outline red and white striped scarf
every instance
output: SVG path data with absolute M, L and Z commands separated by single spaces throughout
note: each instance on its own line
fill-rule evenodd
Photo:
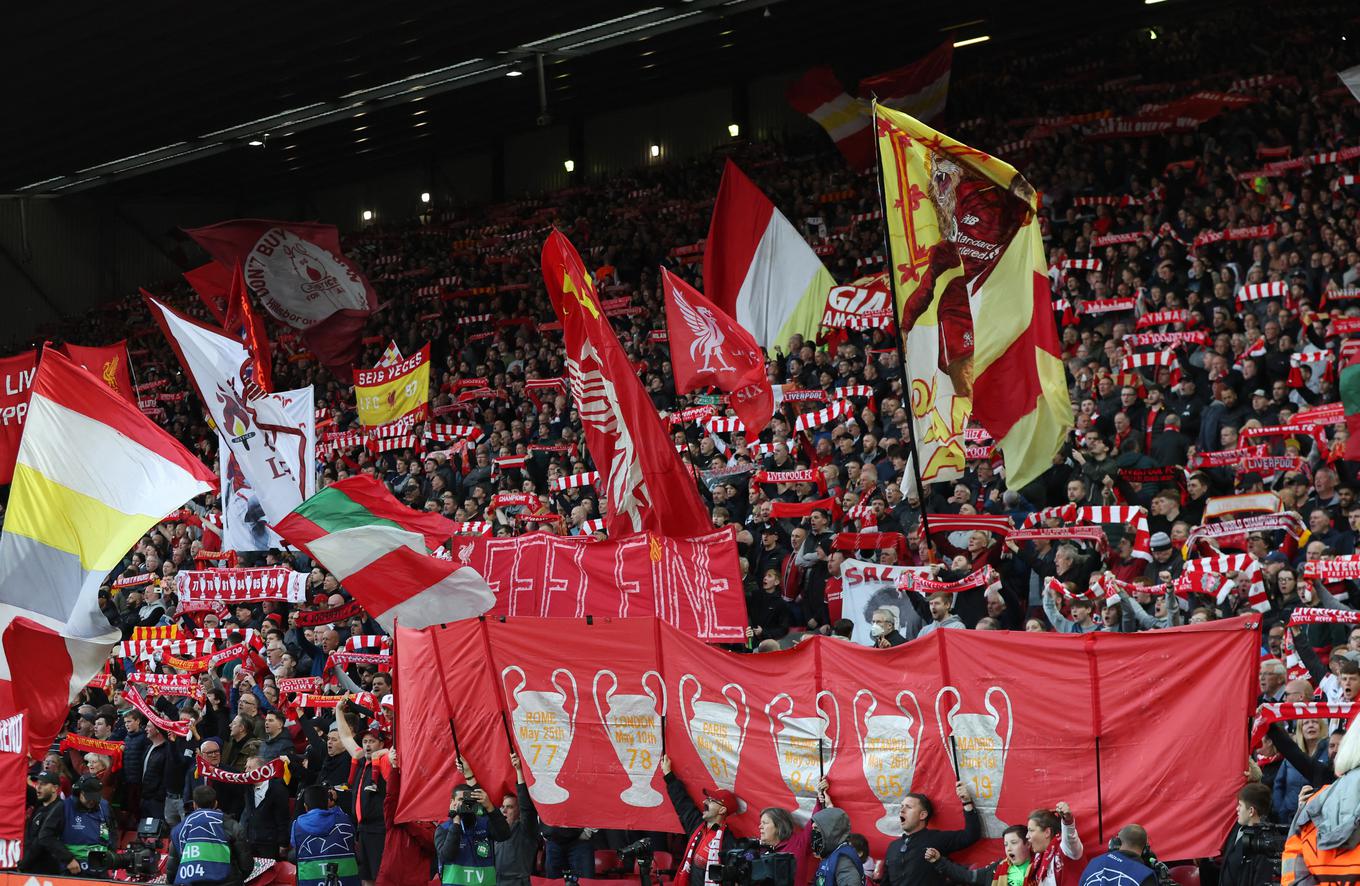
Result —
M 1272 298 L 1279 298 L 1287 296 L 1289 291 L 1288 284 L 1283 281 L 1272 281 L 1272 282 L 1243 285 L 1236 294 L 1236 301 L 1239 307 L 1246 302 Z
M 560 491 L 594 485 L 600 483 L 600 475 L 598 471 L 584 472 L 561 476 L 555 479 L 552 484 L 552 490 Z
M 713 416 L 705 420 L 704 427 L 708 433 L 745 433 L 746 429 L 743 422 L 735 417 Z
M 1044 583 L 1044 587 L 1067 599 L 1074 600 L 1103 601 L 1108 605 L 1118 600 L 1118 591 L 1117 586 L 1106 583 L 1104 575 L 1094 579 L 1087 588 L 1074 591 L 1068 590 L 1065 584 L 1054 577 L 1048 577 Z
M 1178 383 L 1181 373 L 1181 368 L 1174 351 L 1170 350 L 1159 351 L 1126 355 L 1121 363 L 1121 372 L 1131 372 L 1141 368 L 1156 367 L 1162 367 L 1169 368 L 1171 372 L 1171 381 L 1173 385 Z
M 1063 270 L 1076 270 L 1101 271 L 1103 266 L 1101 260 L 1097 259 L 1065 259 L 1059 262 L 1058 267 Z
M 459 535 L 488 535 L 492 532 L 493 528 L 492 524 L 487 521 L 453 521 L 454 534 Z
M 374 454 L 405 449 L 413 449 L 418 452 L 423 451 L 421 438 L 415 434 L 381 439 L 369 439 L 367 448 Z
M 343 648 L 348 651 L 365 648 L 370 649 L 377 648 L 390 649 L 392 644 L 391 636 L 383 635 L 366 634 L 364 635 L 352 635 L 346 640 Z
M 1230 554 L 1188 560 L 1183 564 L 1182 575 L 1192 577 L 1207 573 L 1221 575 L 1230 571 L 1236 571 L 1243 574 L 1248 583 L 1247 602 L 1252 609 L 1262 612 L 1268 611 L 1271 607 L 1265 592 L 1262 572 L 1259 562 L 1249 554 Z
M 475 425 L 444 423 L 432 423 L 426 426 L 425 437 L 438 442 L 452 442 L 464 439 L 481 440 L 484 436 L 481 426 Z
M 592 533 L 603 531 L 605 522 L 604 518 L 598 518 L 589 520 L 583 522 L 581 526 L 581 530 L 583 534 L 594 534 Z
M 1297 703 L 1291 702 L 1260 704 L 1253 721 L 1249 746 L 1253 750 L 1260 746 L 1270 726 L 1280 721 L 1307 719 L 1353 719 L 1358 711 L 1354 702 L 1327 703 L 1321 702 Z
M 844 400 L 839 400 L 832 403 L 829 407 L 809 413 L 799 415 L 795 422 L 795 432 L 805 432 L 848 415 L 853 415 L 854 409 L 852 404 Z

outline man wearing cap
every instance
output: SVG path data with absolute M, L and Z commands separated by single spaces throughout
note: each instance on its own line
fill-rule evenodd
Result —
M 103 848 L 111 851 L 115 847 L 112 815 L 109 803 L 102 798 L 102 784 L 96 776 L 85 775 L 73 785 L 73 795 L 63 801 L 61 841 L 64 851 L 57 859 L 70 874 L 79 874 L 88 872 L 87 858 L 92 849 Z
M 55 772 L 42 771 L 35 779 L 35 788 L 38 802 L 27 825 L 22 856 L 18 868 L 21 872 L 43 874 L 60 874 L 66 869 L 69 853 L 62 842 L 61 837 L 64 820 L 64 811 L 60 796 L 60 778 Z
M 361 738 L 362 745 L 354 740 L 352 728 L 346 716 L 350 713 L 348 697 L 337 706 L 336 717 L 339 738 L 352 759 L 347 782 L 352 798 L 352 806 L 357 825 L 357 842 L 360 879 L 365 882 L 375 881 L 382 864 L 382 852 L 386 830 L 383 810 L 387 784 L 391 774 L 390 752 L 385 748 L 386 738 L 376 729 L 371 729 Z
M 708 874 L 708 865 L 720 863 L 724 853 L 735 845 L 735 841 L 726 825 L 727 816 L 738 811 L 738 800 L 730 790 L 704 788 L 704 803 L 702 811 L 692 801 L 683 783 L 672 771 L 672 765 L 668 754 L 660 757 L 660 766 L 667 788 L 667 792 L 684 831 L 689 834 L 679 868 L 676 875 L 679 886 L 713 886 Z
M 1150 546 L 1152 558 L 1143 574 L 1154 584 L 1162 582 L 1161 573 L 1168 572 L 1173 579 L 1179 577 L 1183 566 L 1183 560 L 1179 553 L 1173 548 L 1170 537 L 1166 532 L 1156 532 L 1150 536 Z

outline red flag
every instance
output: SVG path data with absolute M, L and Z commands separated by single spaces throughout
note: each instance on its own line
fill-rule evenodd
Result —
M 543 246 L 542 271 L 555 312 L 562 323 L 570 387 L 582 420 L 586 442 L 602 479 L 598 487 L 606 493 L 608 534 L 614 540 L 643 531 L 671 537 L 694 537 L 711 531 L 712 523 L 685 468 L 602 309 L 593 282 L 574 247 L 564 235 L 554 229 Z
M 197 293 L 218 324 L 224 325 L 226 321 L 226 312 L 232 277 L 231 267 L 212 261 L 183 274 L 185 279 Z
M 228 268 L 241 264 L 246 283 L 269 313 L 302 332 L 309 349 L 339 378 L 348 382 L 361 348 L 362 331 L 368 316 L 377 308 L 377 298 L 369 282 L 342 253 L 337 229 L 330 225 L 243 218 L 185 231 L 217 261 Z
M 671 358 L 677 392 L 682 395 L 710 385 L 731 395 L 730 402 L 746 430 L 746 440 L 754 440 L 769 422 L 774 409 L 773 392 L 767 377 L 763 352 L 749 332 L 686 282 L 662 268 L 661 272 L 664 291 Z
M 130 377 L 129 360 L 125 340 L 110 345 L 99 347 L 91 347 L 69 344 L 64 345 L 65 353 L 76 363 L 100 379 L 111 389 L 135 405 L 137 400 Z
M 241 266 L 237 265 L 232 276 L 224 327 L 227 334 L 243 341 L 252 357 L 255 383 L 266 393 L 273 392 L 271 345 L 263 322 L 251 305 L 250 292 L 245 283 Z
M 31 397 L 31 386 L 37 370 L 38 354 L 37 349 L 0 360 L 0 484 L 10 484 Z

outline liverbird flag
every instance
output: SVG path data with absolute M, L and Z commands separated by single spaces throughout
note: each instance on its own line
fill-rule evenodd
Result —
M 1052 310 L 1034 191 L 1012 166 L 941 134 L 905 114 L 878 105 L 874 108 L 889 241 L 891 279 L 907 354 L 913 422 L 923 482 L 953 479 L 965 469 L 964 425 L 970 414 L 998 441 L 1005 459 L 1008 487 L 1019 489 L 1047 470 L 1072 425 L 1072 413 Z
M 257 525 L 255 535 L 268 541 L 260 516 L 272 523 L 279 521 L 315 491 L 314 452 L 314 410 L 289 410 L 289 402 L 301 397 L 310 402 L 311 391 L 264 393 L 253 378 L 254 360 L 242 342 L 180 314 L 143 292 L 150 313 L 163 331 L 189 377 L 220 437 L 222 457 L 239 470 L 240 477 L 232 477 L 233 494 L 226 504 L 229 523 L 235 514 Z
M 709 533 L 713 527 L 689 473 L 685 468 L 602 309 L 595 285 L 570 241 L 555 229 L 544 243 L 541 266 L 554 311 L 562 323 L 569 385 L 582 421 L 585 441 L 601 478 L 596 488 L 605 493 L 607 530 L 612 541 L 644 531 L 671 537 L 692 537 Z
M 369 282 L 342 253 L 337 229 L 332 225 L 252 219 L 241 219 L 185 230 L 217 262 L 229 269 L 241 265 L 246 284 L 272 316 L 303 332 L 303 338 L 322 363 L 347 382 L 361 348 L 362 332 L 367 318 L 377 307 L 376 295 Z
M 676 390 L 682 394 L 710 386 L 730 394 L 730 403 L 746 430 L 746 440 L 753 441 L 769 422 L 774 408 L 773 390 L 766 374 L 764 354 L 750 333 L 677 276 L 662 267 L 661 276 L 665 299 L 669 346 Z
M 797 230 L 748 177 L 730 159 L 726 162 L 705 245 L 703 276 L 706 293 L 715 305 L 749 331 L 759 345 L 770 351 L 786 347 L 790 337 L 798 333 L 811 342 L 818 333 L 828 292 L 836 283 L 819 258 Z
M 97 378 L 54 349 L 44 350 L 33 385 L 0 544 L 0 626 L 5 654 L 0 655 L 0 684 L 6 684 L 14 710 L 28 709 L 29 749 L 44 748 L 64 721 L 70 702 L 101 667 L 121 635 L 99 608 L 98 591 L 108 573 L 119 566 L 128 550 L 163 516 L 216 485 L 212 472 L 175 440 Z
M 137 400 L 131 380 L 126 341 L 121 341 L 105 346 L 81 346 L 68 343 L 62 347 L 65 353 L 76 363 L 99 378 L 112 390 L 135 405 Z

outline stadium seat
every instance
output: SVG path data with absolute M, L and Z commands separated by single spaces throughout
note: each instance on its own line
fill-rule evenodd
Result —
M 615 872 L 620 868 L 618 853 L 613 850 L 604 849 L 594 851 L 594 871 L 598 875 Z
M 1199 886 L 1200 882 L 1200 873 L 1197 865 L 1178 865 L 1169 869 L 1170 876 L 1180 886 Z
M 654 856 L 653 869 L 654 873 L 662 873 L 673 874 L 675 867 L 675 862 L 671 853 L 666 851 L 655 851 Z

